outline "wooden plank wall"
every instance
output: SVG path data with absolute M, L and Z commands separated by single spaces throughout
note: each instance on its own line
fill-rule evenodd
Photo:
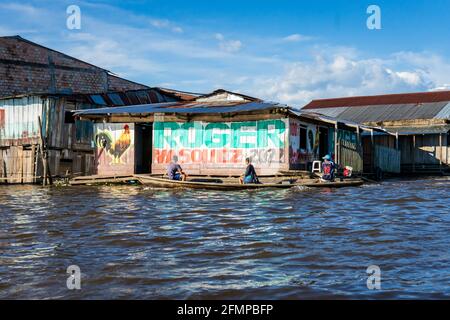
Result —
M 420 165 L 434 165 L 439 164 L 441 158 L 443 162 L 446 162 L 444 149 L 448 147 L 443 148 L 443 153 L 439 145 L 439 135 L 438 134 L 434 135 L 416 135 L 414 143 L 414 136 L 400 136 L 400 146 L 402 154 L 402 164 L 411 164 L 414 162 Z M 415 148 L 413 147 L 415 142 Z
M 65 123 L 65 111 L 86 107 L 81 103 L 68 101 L 63 97 L 44 98 L 36 97 L 26 97 L 28 98 L 0 100 L 0 107 L 6 109 L 5 113 L 6 117 L 5 124 L 0 131 L 0 183 L 32 183 L 40 181 L 42 173 L 42 163 L 38 150 L 38 142 L 36 125 L 38 116 L 41 116 L 44 128 L 44 133 L 48 138 L 50 172 L 54 176 L 64 176 L 68 171 L 77 175 L 87 175 L 95 173 L 94 160 L 94 153 L 91 144 L 92 136 L 83 136 L 77 141 L 76 136 L 76 128 L 74 124 Z
M 36 181 L 35 162 L 35 152 L 34 148 L 30 149 L 25 149 L 21 146 L 11 146 L 11 147 L 0 150 L 0 182 L 5 183 L 32 183 Z
M 396 150 L 396 149 L 379 145 L 375 145 L 374 151 L 374 166 L 380 168 L 383 172 L 394 173 L 400 173 L 400 166 L 401 154 L 400 150 Z
M 448 144 L 448 134 L 443 134 L 435 134 L 431 135 L 400 136 L 401 162 L 402 168 L 406 171 L 435 170 L 433 171 L 445 170 L 449 168 L 450 164 L 450 147 Z
M 347 166 L 351 166 L 353 168 L 353 172 L 358 173 L 363 172 L 363 152 L 360 140 L 356 136 L 357 133 L 339 129 L 338 138 L 338 164 L 343 167 Z

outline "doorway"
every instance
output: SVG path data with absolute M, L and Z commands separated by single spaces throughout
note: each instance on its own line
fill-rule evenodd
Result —
M 135 173 L 138 174 L 151 173 L 152 157 L 152 130 L 153 128 L 152 123 L 140 123 L 135 125 Z
M 319 155 L 321 160 L 325 155 L 329 154 L 329 128 L 319 127 Z

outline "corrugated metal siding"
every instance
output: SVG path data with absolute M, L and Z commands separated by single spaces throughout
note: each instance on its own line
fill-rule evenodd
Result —
M 38 116 L 42 114 L 42 98 L 35 96 L 31 96 L 18 99 L 14 99 L 0 100 L 0 107 L 3 111 L 4 117 L 4 125 L 0 129 L 0 144 L 4 145 L 8 145 L 12 142 L 7 140 L 12 140 L 30 138 L 36 138 L 39 136 L 38 125 Z

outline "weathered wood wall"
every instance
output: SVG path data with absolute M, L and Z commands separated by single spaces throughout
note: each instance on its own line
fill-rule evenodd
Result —
M 337 164 L 343 167 L 350 166 L 353 168 L 353 172 L 357 173 L 361 173 L 363 170 L 363 152 L 361 142 L 356 132 L 346 130 L 338 129 L 338 143 Z
M 426 134 L 428 135 L 400 136 L 401 161 L 402 167 L 405 171 L 414 171 L 423 169 L 434 170 L 438 170 L 450 166 L 450 147 L 448 143 L 448 134 Z
M 71 102 L 63 97 L 54 97 L 44 98 L 37 96 L 31 96 L 18 99 L 6 99 L 0 100 L 0 108 L 3 118 L 0 124 L 0 182 L 15 183 L 32 183 L 40 181 L 42 173 L 42 163 L 39 151 L 39 140 L 38 117 L 42 117 L 43 135 L 47 140 L 50 171 L 53 176 L 63 176 L 67 173 L 78 175 L 90 174 L 94 172 L 94 158 L 92 142 L 92 124 L 88 122 L 82 122 L 74 124 L 65 123 L 65 111 L 88 107 L 79 102 Z M 79 133 L 84 128 L 88 128 Z
M 397 150 L 397 144 L 395 135 L 379 134 L 375 134 L 374 136 L 366 135 L 362 138 L 363 152 L 363 161 L 364 173 L 375 173 L 376 167 L 384 171 L 382 172 L 398 173 L 398 166 L 400 163 L 401 151 Z M 394 163 L 390 163 L 390 161 L 394 161 Z

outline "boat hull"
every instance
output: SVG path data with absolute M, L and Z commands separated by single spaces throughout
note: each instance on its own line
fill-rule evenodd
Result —
M 205 181 L 182 181 L 170 180 L 161 176 L 141 175 L 135 175 L 134 177 L 142 184 L 162 188 L 187 188 L 200 189 L 223 190 L 240 190 L 263 189 L 273 188 L 280 189 L 285 189 L 299 186 L 315 188 L 334 188 L 355 186 L 359 186 L 363 184 L 363 180 L 352 180 L 332 182 L 325 182 L 311 181 L 303 182 L 296 179 L 282 179 L 277 183 L 246 184 L 232 183 L 227 181 L 219 183 L 220 179 L 201 179 Z M 208 180 L 212 181 L 214 182 L 208 182 Z

